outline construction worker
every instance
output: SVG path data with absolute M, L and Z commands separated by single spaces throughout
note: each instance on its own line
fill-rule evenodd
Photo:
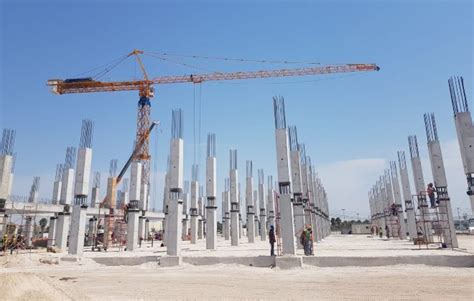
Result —
M 2 242 L 2 248 L 4 252 L 6 252 L 8 243 L 8 235 L 6 234 L 4 234 Z
M 434 183 L 429 183 L 427 187 L 427 194 L 429 198 L 430 202 L 431 209 L 436 207 L 435 194 L 436 189 L 435 188 L 433 184 Z
M 274 249 L 274 245 L 276 241 L 275 233 L 274 230 L 274 226 L 272 225 L 271 224 L 270 229 L 268 235 L 269 236 L 269 240 L 271 248 L 270 256 L 275 256 Z
M 383 237 L 383 233 L 381 225 L 378 230 L 378 234 L 381 239 Z

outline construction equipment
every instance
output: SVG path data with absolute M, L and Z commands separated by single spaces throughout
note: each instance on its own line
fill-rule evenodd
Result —
M 104 216 L 104 223 L 105 229 L 104 233 L 103 240 L 104 249 L 107 249 L 110 239 L 110 235 L 114 230 L 115 225 L 116 217 L 119 217 L 119 222 L 126 219 L 127 210 L 126 209 L 126 204 L 122 204 L 123 216 L 114 214 L 114 209 L 108 202 L 109 195 L 106 195 L 102 202 L 99 205 L 99 210 L 98 214 L 99 218 L 96 225 L 96 229 L 95 233 L 97 233 L 100 227 L 101 217 L 101 208 L 108 207 L 109 211 L 108 216 Z M 116 187 L 120 182 L 128 169 L 134 158 L 137 158 L 137 154 L 139 153 L 143 146 L 149 138 L 151 132 L 156 125 L 159 125 L 159 122 L 153 121 L 149 127 L 138 139 L 134 149 L 132 153 L 113 183 Z M 93 249 L 97 248 L 97 244 L 98 242 L 96 238 L 94 238 Z M 112 191 L 116 191 L 113 188 Z
M 106 69 L 104 74 L 127 58 L 134 56 L 142 72 L 143 76 L 143 80 L 117 81 L 98 81 L 91 77 L 75 78 L 62 80 L 60 79 L 52 79 L 48 80 L 47 85 L 52 87 L 52 92 L 56 94 L 85 93 L 101 92 L 124 91 L 139 91 L 138 112 L 136 138 L 137 142 L 142 137 L 150 125 L 150 117 L 151 107 L 150 98 L 154 97 L 154 90 L 153 85 L 167 84 L 188 83 L 199 84 L 208 81 L 241 80 L 246 79 L 268 78 L 327 74 L 357 72 L 378 71 L 381 69 L 375 64 L 349 64 L 331 65 L 306 68 L 253 71 L 247 72 L 216 72 L 208 74 L 202 74 L 178 76 L 162 76 L 149 79 L 140 55 L 148 54 L 141 50 L 134 50 L 123 58 L 111 68 Z M 139 160 L 143 163 L 142 183 L 150 185 L 150 166 L 149 141 L 147 137 L 133 160 Z

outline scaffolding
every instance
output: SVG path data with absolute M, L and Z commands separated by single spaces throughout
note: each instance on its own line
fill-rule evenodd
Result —
M 421 194 L 412 196 L 412 200 L 416 201 L 417 209 L 415 216 L 416 221 L 417 237 L 416 244 L 418 244 L 421 250 L 423 244 L 427 248 L 425 249 L 434 248 L 431 246 L 436 246 L 436 248 L 446 248 L 447 244 L 443 235 L 444 232 L 449 233 L 450 239 L 452 241 L 449 216 L 447 208 L 447 202 L 440 202 L 436 199 L 435 206 L 430 209 L 426 200 L 427 193 L 424 190 Z M 428 238 L 428 231 L 430 231 L 434 238 L 430 241 Z M 438 210 L 443 206 L 445 210 Z M 451 249 L 454 249 L 452 245 L 451 243 Z

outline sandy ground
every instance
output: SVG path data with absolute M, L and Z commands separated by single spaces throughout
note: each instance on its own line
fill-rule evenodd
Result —
M 235 299 L 252 299 L 267 300 L 271 299 L 342 300 L 474 300 L 474 268 L 462 268 L 432 267 L 420 265 L 404 265 L 381 267 L 352 267 L 322 268 L 306 266 L 302 269 L 286 270 L 229 265 L 197 266 L 185 265 L 169 268 L 158 267 L 156 263 L 149 263 L 138 266 L 128 267 L 124 266 L 110 267 L 99 265 L 89 258 L 92 254 L 132 256 L 132 252 L 87 253 L 87 257 L 78 263 L 66 262 L 58 260 L 61 254 L 30 253 L 0 257 L 0 300 L 95 300 L 212 299 L 216 300 Z M 389 241 L 377 240 L 363 236 L 342 236 L 334 235 L 315 247 L 317 254 L 331 253 L 363 255 L 369 253 L 383 255 L 387 253 L 404 254 L 412 252 L 459 253 L 474 251 L 474 236 L 459 236 L 460 250 L 418 250 L 415 246 L 399 241 Z M 266 253 L 268 245 L 264 242 L 246 246 L 244 242 L 238 249 L 228 249 L 225 241 L 219 241 L 219 251 L 213 252 L 220 257 L 227 253 L 230 257 L 245 254 Z M 201 241 L 197 246 L 184 245 L 184 253 L 210 255 L 208 251 L 203 250 Z M 162 253 L 162 249 L 143 247 L 139 255 Z

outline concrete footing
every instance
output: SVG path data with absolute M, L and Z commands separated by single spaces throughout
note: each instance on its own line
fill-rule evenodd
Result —
M 298 256 L 282 256 L 280 257 L 276 257 L 275 260 L 275 266 L 281 269 L 286 269 L 301 268 L 303 264 L 303 262 L 302 257 Z
M 164 256 L 166 257 L 161 257 L 159 260 L 159 265 L 162 267 L 170 267 L 177 266 L 181 265 L 182 261 L 182 258 L 179 256 Z

